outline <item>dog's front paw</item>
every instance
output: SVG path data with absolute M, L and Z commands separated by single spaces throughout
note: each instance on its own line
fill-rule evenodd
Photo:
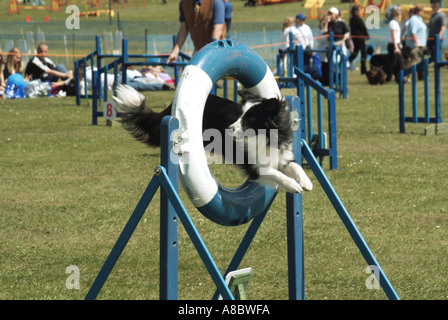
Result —
M 313 185 L 311 181 L 305 172 L 302 167 L 295 162 L 291 162 L 285 167 L 284 172 L 285 174 L 290 177 L 297 181 L 302 188 L 307 191 L 311 191 L 313 189 Z
M 303 190 L 299 183 L 293 179 L 291 178 L 287 178 L 282 181 L 282 185 L 281 185 L 287 192 L 292 193 L 302 193 L 303 191 Z
M 298 180 L 299 183 L 302 188 L 307 191 L 311 191 L 313 189 L 313 185 L 311 181 L 307 175 L 303 172 L 303 174 L 299 175 Z

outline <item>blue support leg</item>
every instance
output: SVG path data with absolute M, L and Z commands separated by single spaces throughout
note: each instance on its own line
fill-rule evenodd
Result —
M 339 216 L 367 263 L 370 267 L 375 266 L 379 275 L 379 279 L 377 279 L 389 299 L 394 300 L 399 300 L 398 296 L 382 269 L 363 238 L 337 194 L 314 156 L 306 141 L 302 140 L 302 151 L 304 157 L 308 163 L 323 189 Z
M 304 265 L 303 230 L 303 219 L 302 194 L 295 194 L 287 193 L 286 196 L 287 211 L 286 209 L 287 225 L 288 271 L 289 300 L 305 300 Z M 293 132 L 293 151 L 296 161 L 300 164 L 302 163 L 300 119 L 296 119 L 296 121 L 299 125 Z M 299 115 L 301 106 L 299 97 L 295 96 L 287 96 L 286 100 L 293 114 Z
M 178 215 L 187 233 L 203 262 L 208 272 L 212 278 L 218 290 L 225 300 L 235 300 L 231 292 L 209 252 L 181 200 L 177 192 L 173 186 L 166 172 L 165 168 L 161 166 L 157 168 L 157 176 L 160 184 L 166 193 Z
M 175 210 L 171 203 L 169 198 L 163 188 L 161 188 L 160 199 L 160 272 L 159 279 L 160 283 L 159 290 L 159 294 L 160 300 L 178 300 L 178 218 Z M 166 170 L 169 178 L 174 189 L 178 192 L 179 188 L 178 183 L 178 161 L 177 156 L 173 151 L 173 143 L 172 138 L 173 132 L 179 128 L 178 118 L 167 116 L 162 119 L 161 134 L 161 164 Z
M 131 216 L 110 253 L 98 275 L 85 298 L 87 300 L 94 300 L 96 298 L 121 254 L 142 217 L 146 209 L 151 201 L 159 186 L 158 178 L 154 177 L 150 182 Z

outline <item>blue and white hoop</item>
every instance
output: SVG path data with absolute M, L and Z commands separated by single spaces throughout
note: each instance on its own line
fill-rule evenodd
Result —
M 232 189 L 224 187 L 215 179 L 208 166 L 206 154 L 203 146 L 202 129 L 203 114 L 207 98 L 215 82 L 220 79 L 227 76 L 236 79 L 252 94 L 266 98 L 281 97 L 277 82 L 268 66 L 252 49 L 245 45 L 231 40 L 221 40 L 210 43 L 196 53 L 181 75 L 174 97 L 172 115 L 179 119 L 179 131 L 177 135 L 181 137 L 179 157 L 180 179 L 184 189 L 195 207 L 205 216 L 216 223 L 227 226 L 239 225 L 247 222 L 265 210 L 269 206 L 276 194 L 277 187 L 263 185 L 246 180 L 240 187 Z

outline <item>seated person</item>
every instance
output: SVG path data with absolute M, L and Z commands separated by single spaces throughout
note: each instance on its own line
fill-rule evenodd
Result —
M 48 80 L 52 82 L 56 82 L 60 79 L 65 80 L 69 80 L 73 78 L 73 73 L 71 70 L 69 71 L 61 64 L 57 65 L 50 59 L 48 57 L 48 45 L 45 43 L 40 43 L 37 48 L 37 55 L 32 59 L 28 63 L 26 67 L 25 74 L 32 77 L 32 80 L 40 79 L 40 80 L 44 81 Z
M 170 90 L 174 90 L 174 85 L 169 83 L 158 77 L 156 77 L 152 74 L 144 71 L 144 75 L 141 71 L 136 70 L 134 66 L 128 66 L 126 72 L 126 84 L 129 85 L 138 91 L 149 91 Z M 118 77 L 118 83 L 122 83 L 121 74 Z
M 165 83 L 169 85 L 173 85 L 173 87 L 175 83 L 174 81 L 168 73 L 162 66 L 158 65 L 159 66 L 143 66 L 141 70 L 141 74 L 145 77 L 150 78 L 154 78 L 159 79 Z
M 4 78 L 3 73 L 5 68 L 5 64 L 3 60 L 3 56 L 1 54 L 0 56 L 0 96 L 4 94 L 6 86 L 6 82 Z

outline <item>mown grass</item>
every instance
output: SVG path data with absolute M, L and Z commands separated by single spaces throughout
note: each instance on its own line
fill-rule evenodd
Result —
M 118 124 L 108 127 L 102 119 L 98 126 L 91 126 L 90 104 L 86 101 L 77 107 L 73 98 L 41 98 L 20 100 L 3 100 L 0 104 L 0 289 L 0 299 L 83 299 L 160 162 L 158 150 L 148 148 L 136 142 Z M 398 134 L 398 93 L 395 83 L 370 87 L 364 77 L 355 72 L 349 74 L 349 95 L 347 100 L 337 100 L 338 170 L 330 171 L 324 162 L 325 171 L 349 212 L 401 299 L 447 299 L 448 201 L 446 190 L 448 175 L 448 134 L 423 136 L 424 125 L 408 124 L 406 134 Z M 383 291 L 366 289 L 366 264 L 310 170 L 306 169 L 315 184 L 315 190 L 304 195 L 305 278 L 307 299 L 386 299 Z M 158 299 L 159 217 L 157 193 L 100 294 L 98 299 Z M 284 192 L 280 192 L 240 267 L 253 267 L 254 271 L 247 293 L 250 299 L 288 299 L 287 280 L 286 231 Z M 184 230 L 179 227 L 179 298 L 184 299 L 209 299 L 215 290 L 213 284 Z M 198 213 L 181 190 L 182 199 L 221 270 L 226 268 L 248 225 L 232 228 L 217 226 Z M 238 30 L 260 19 L 266 26 L 276 23 L 279 27 L 285 15 L 295 14 L 297 3 L 244 9 L 241 2 L 236 2 L 239 11 L 233 26 Z M 167 7 L 153 2 L 150 10 L 119 14 L 125 19 L 172 22 L 173 29 L 177 30 L 176 5 L 169 1 Z M 213 165 L 212 170 L 223 185 L 238 185 L 242 178 L 232 166 Z M 70 275 L 64 271 L 72 264 L 80 269 L 80 289 L 66 289 L 66 279 Z M 147 93 L 149 104 L 159 109 L 173 98 L 172 92 Z M 447 100 L 443 97 L 443 119 L 448 117 Z M 447 77 L 444 71 L 442 93 L 447 91 Z M 12 21 L 20 18 L 5 15 L 4 21 Z M 327 5 L 341 6 L 337 1 L 328 1 Z M 283 95 L 294 94 L 294 90 L 283 90 Z
M 5 100 L 0 106 L 0 152 L 2 156 L 0 224 L 1 228 L 0 299 L 83 299 L 159 163 L 159 152 L 137 143 L 118 125 L 106 126 L 104 120 L 97 126 L 90 125 L 90 108 L 87 101 L 78 107 L 72 98 Z M 349 99 L 337 101 L 339 169 L 326 173 L 401 299 L 446 299 L 448 232 L 446 183 L 447 179 L 447 134 L 423 136 L 423 126 L 408 124 L 407 134 L 398 134 L 397 88 L 393 83 L 376 87 L 369 86 L 362 75 L 349 73 Z M 381 290 L 368 290 L 364 284 L 368 276 L 365 272 L 366 264 L 313 176 L 316 189 L 304 195 L 304 220 L 306 291 L 307 299 L 386 299 Z M 158 194 L 143 218 L 100 294 L 99 299 L 158 299 L 158 263 L 159 219 Z M 247 292 L 251 299 L 287 299 L 287 266 L 284 192 L 280 192 L 241 266 L 254 267 L 254 274 Z M 179 251 L 179 297 L 183 299 L 208 299 L 214 293 L 213 284 L 184 230 L 180 226 Z M 232 228 L 217 226 L 198 213 L 181 190 L 181 196 L 219 267 L 225 269 L 247 226 Z M 242 179 L 232 167 L 215 165 L 211 168 L 223 185 L 237 185 Z M 77 265 L 80 271 L 80 289 L 67 290 L 65 281 L 69 275 L 65 271 L 69 265 Z M 148 94 L 152 105 L 161 107 L 173 97 L 171 93 L 157 92 Z M 284 94 L 291 94 L 293 90 L 284 90 Z

